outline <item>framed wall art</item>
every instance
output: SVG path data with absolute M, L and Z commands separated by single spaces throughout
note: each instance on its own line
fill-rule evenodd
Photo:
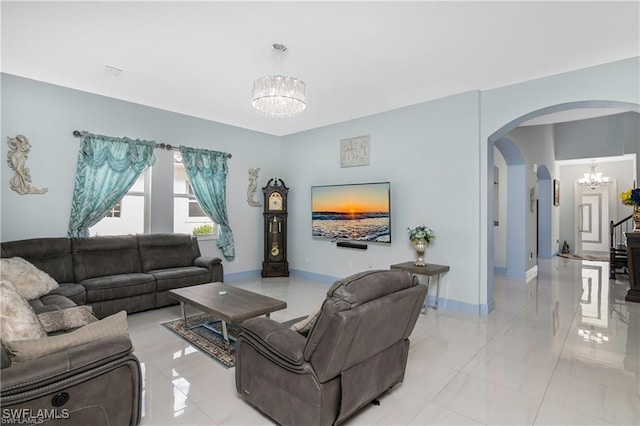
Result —
M 370 139 L 369 135 L 345 139 L 340 140 L 340 162 L 341 167 L 345 167 L 364 166 L 369 165 L 370 157 Z
M 554 206 L 559 206 L 560 202 L 560 187 L 559 180 L 555 179 L 553 181 L 553 202 Z

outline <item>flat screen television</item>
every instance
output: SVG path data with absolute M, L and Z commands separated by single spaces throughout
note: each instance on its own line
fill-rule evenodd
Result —
M 390 182 L 317 186 L 311 186 L 312 220 L 312 237 L 336 240 L 347 240 L 364 242 L 391 243 Z

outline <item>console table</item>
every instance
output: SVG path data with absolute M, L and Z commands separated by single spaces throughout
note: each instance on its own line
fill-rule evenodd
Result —
M 427 292 L 427 300 L 425 300 L 425 307 L 431 307 L 434 309 L 438 309 L 439 292 L 441 274 L 450 270 L 450 267 L 446 265 L 428 264 L 425 266 L 416 266 L 414 261 L 390 265 L 390 269 L 402 269 L 414 275 L 423 275 L 428 277 L 428 290 L 431 286 L 431 280 L 433 276 L 437 276 L 436 287 L 436 296 L 434 305 L 427 305 L 428 296 Z

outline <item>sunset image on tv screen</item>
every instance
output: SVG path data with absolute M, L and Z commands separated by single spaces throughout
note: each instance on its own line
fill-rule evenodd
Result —
M 332 239 L 380 242 L 391 242 L 390 223 L 390 183 L 379 183 L 324 186 L 312 186 L 312 236 Z

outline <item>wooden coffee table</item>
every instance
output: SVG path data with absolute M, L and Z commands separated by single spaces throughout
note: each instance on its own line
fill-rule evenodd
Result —
M 204 312 L 213 315 L 217 320 L 191 326 L 189 328 L 203 326 L 216 333 L 221 333 L 211 325 L 219 321 L 222 327 L 222 336 L 227 344 L 230 339 L 227 328 L 227 323 L 240 323 L 244 320 L 262 315 L 269 317 L 271 312 L 287 308 L 286 302 L 219 282 L 205 284 L 169 290 L 169 297 L 180 301 L 182 317 L 187 328 L 187 318 L 185 311 L 185 304 L 193 306 Z

